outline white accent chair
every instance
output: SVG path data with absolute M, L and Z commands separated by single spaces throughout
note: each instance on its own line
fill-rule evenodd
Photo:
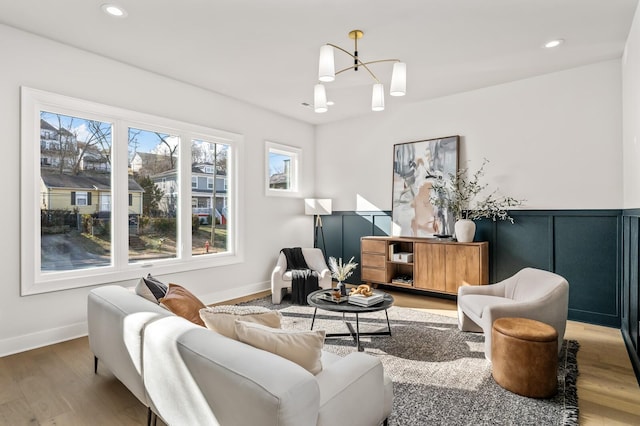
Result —
M 284 254 L 280 252 L 275 268 L 272 272 L 271 279 L 272 304 L 280 304 L 284 293 L 291 290 L 292 284 L 292 275 L 291 271 L 287 271 L 287 261 Z M 321 288 L 328 289 L 332 287 L 331 272 L 326 263 L 323 252 L 317 248 L 302 248 L 302 252 L 308 267 L 312 270 L 318 272 L 318 283 Z
M 515 317 L 526 318 L 541 321 L 554 327 L 558 334 L 558 351 L 560 351 L 564 337 L 568 312 L 569 285 L 564 277 L 548 271 L 531 268 L 525 268 L 514 275 L 496 284 L 481 286 L 463 286 L 459 288 L 457 304 L 459 329 L 463 331 L 483 332 L 485 337 L 485 358 L 491 362 L 491 332 L 494 320 L 505 317 Z

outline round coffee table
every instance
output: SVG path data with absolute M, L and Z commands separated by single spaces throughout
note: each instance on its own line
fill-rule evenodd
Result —
M 363 336 L 391 335 L 391 330 L 388 316 L 387 309 L 393 305 L 394 299 L 390 294 L 384 293 L 384 297 L 382 301 L 372 306 L 363 306 L 351 304 L 347 302 L 337 303 L 321 299 L 322 295 L 327 294 L 331 294 L 331 290 L 321 289 L 308 294 L 307 303 L 315 308 L 311 325 L 311 330 L 313 330 L 316 314 L 318 309 L 342 313 L 344 322 L 349 330 L 349 333 L 327 333 L 325 337 L 342 337 L 351 336 L 354 340 L 359 352 L 364 350 L 360 343 L 360 337 Z M 387 331 L 368 332 L 360 333 L 359 328 L 359 314 L 364 313 L 380 311 L 385 310 L 387 326 Z M 345 313 L 350 313 L 355 314 L 356 322 L 355 330 L 350 322 L 345 319 Z

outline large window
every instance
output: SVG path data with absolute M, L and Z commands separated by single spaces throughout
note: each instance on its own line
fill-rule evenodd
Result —
M 22 154 L 21 293 L 25 295 L 130 279 L 148 273 L 162 274 L 240 262 L 242 257 L 240 233 L 242 220 L 238 194 L 240 185 L 238 169 L 242 139 L 240 135 L 26 88 L 22 88 Z
M 111 198 L 111 178 L 112 122 L 88 118 L 81 113 L 70 115 L 58 111 L 41 109 L 38 114 L 39 132 L 32 144 L 39 147 L 39 167 L 37 171 L 39 183 L 40 214 L 38 224 L 40 243 L 40 270 L 45 277 L 61 271 L 70 271 L 104 267 L 112 264 L 112 240 L 110 227 L 111 215 L 110 203 L 104 203 Z
M 228 250 L 229 193 L 224 183 L 228 175 L 229 169 L 229 155 L 231 151 L 231 145 L 220 141 L 193 139 L 191 143 L 191 178 L 203 183 L 192 190 L 192 199 L 196 199 L 196 206 L 193 210 L 192 231 L 192 255 L 196 256 L 216 252 L 224 252 Z
M 128 149 L 131 163 L 130 172 L 135 184 L 141 188 L 141 200 L 133 207 L 129 209 L 129 262 L 148 261 L 152 259 L 177 258 L 178 220 L 180 207 L 179 198 L 179 157 L 180 137 L 160 131 L 128 127 Z

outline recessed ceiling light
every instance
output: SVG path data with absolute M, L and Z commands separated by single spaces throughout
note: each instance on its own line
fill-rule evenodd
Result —
M 554 39 L 556 40 L 552 40 L 546 43 L 545 43 L 544 47 L 547 48 L 554 48 L 559 46 L 564 43 L 564 40 L 562 39 Z
M 118 17 L 126 17 L 127 13 L 124 9 L 119 6 L 112 4 L 104 4 L 101 6 L 103 11 L 111 16 Z
M 334 101 L 327 101 L 327 105 L 329 106 L 333 106 L 335 104 Z

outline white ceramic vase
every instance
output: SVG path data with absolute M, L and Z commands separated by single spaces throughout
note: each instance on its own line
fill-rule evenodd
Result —
M 456 222 L 454 226 L 455 232 L 455 236 L 458 242 L 464 242 L 462 243 L 472 242 L 474 238 L 476 227 L 475 222 L 469 219 L 461 219 Z

